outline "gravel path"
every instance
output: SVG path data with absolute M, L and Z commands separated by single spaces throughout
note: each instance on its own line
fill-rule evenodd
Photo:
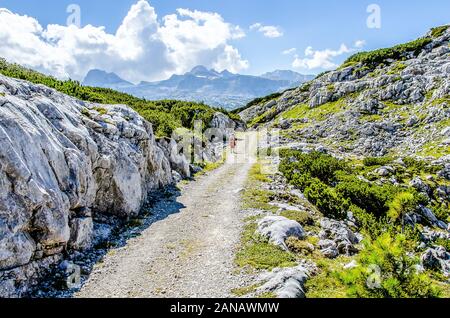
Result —
M 127 245 L 112 252 L 105 256 L 102 263 L 98 264 L 81 290 L 73 296 L 78 297 L 232 297 L 231 290 L 243 285 L 243 278 L 235 269 L 233 262 L 241 231 L 243 215 L 240 214 L 239 203 L 239 192 L 243 187 L 252 163 L 235 164 L 228 162 L 219 168 L 182 187 L 181 195 L 172 202 L 163 201 L 157 205 L 155 209 L 172 209 L 174 213 L 143 231 L 141 236 L 129 240 Z M 242 154 L 244 146 L 239 146 L 238 153 Z

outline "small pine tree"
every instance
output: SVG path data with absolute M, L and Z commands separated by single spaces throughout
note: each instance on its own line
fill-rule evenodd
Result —
M 384 233 L 375 240 L 366 242 L 364 250 L 359 253 L 357 261 L 359 266 L 350 270 L 339 274 L 340 279 L 348 286 L 348 296 L 362 298 L 432 298 L 439 297 L 441 292 L 439 288 L 433 285 L 429 278 L 424 273 L 418 273 L 416 267 L 418 260 L 407 253 L 407 242 L 406 237 L 402 234 L 398 235 L 394 238 L 390 232 Z

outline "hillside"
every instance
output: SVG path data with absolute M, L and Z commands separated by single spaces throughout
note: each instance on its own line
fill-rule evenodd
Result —
M 169 79 L 157 82 L 142 82 L 136 85 L 129 83 L 112 73 L 108 73 L 98 70 L 91 70 L 84 79 L 83 84 L 89 86 L 95 86 L 114 89 L 139 97 L 155 100 L 174 99 L 188 101 L 204 102 L 209 105 L 225 108 L 229 110 L 240 107 L 256 97 L 265 95 L 283 90 L 288 88 L 296 86 L 312 78 L 292 71 L 278 71 L 260 76 L 251 76 L 231 73 L 226 70 L 219 72 L 212 69 L 210 70 L 202 66 L 196 66 L 191 71 L 181 75 L 173 75 Z
M 238 112 L 250 127 L 280 128 L 281 145 L 277 143 L 271 147 L 280 147 L 279 174 L 263 175 L 256 169 L 242 195 L 247 212 L 257 216 L 247 222 L 237 261 L 242 266 L 273 270 L 272 279 L 262 287 L 242 289 L 244 294 L 259 295 L 266 287 L 278 297 L 338 298 L 345 297 L 394 298 L 449 297 L 450 254 L 449 249 L 450 233 L 450 28 L 446 26 L 433 29 L 423 38 L 391 48 L 362 53 L 352 56 L 337 70 L 325 73 L 297 88 L 280 94 L 257 99 Z M 279 283 L 280 276 L 295 283 Z
M 70 80 L 66 81 L 58 80 L 54 78 L 26 68 L 16 64 L 12 64 L 0 58 L 0 74 L 14 78 L 25 80 L 37 84 L 42 84 L 48 87 L 53 88 L 60 92 L 79 99 L 90 102 L 104 104 L 123 104 L 131 107 L 147 120 L 152 123 L 156 136 L 170 136 L 173 130 L 181 127 L 192 129 L 194 120 L 202 120 L 206 124 L 210 123 L 215 113 L 221 112 L 239 119 L 222 109 L 214 108 L 202 103 L 188 102 L 173 100 L 147 101 L 149 100 L 139 98 L 107 88 L 84 86 L 78 82 Z M 102 80 L 108 79 L 109 82 L 120 82 L 120 79 L 111 74 L 107 76 L 101 72 L 100 76 Z
M 264 99 L 240 112 L 241 117 L 252 126 L 269 125 L 283 128 L 283 139 L 285 143 L 304 141 L 322 145 L 339 152 L 365 156 L 380 156 L 392 154 L 400 154 L 439 158 L 449 153 L 449 112 L 448 105 L 450 100 L 449 93 L 449 31 L 444 28 L 437 28 L 421 39 L 392 48 L 357 54 L 349 58 L 339 69 L 324 74 L 294 90 L 288 91 L 280 96 Z

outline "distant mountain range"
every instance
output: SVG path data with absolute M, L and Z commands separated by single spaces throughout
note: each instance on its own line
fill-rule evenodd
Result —
M 257 97 L 265 96 L 273 93 L 297 86 L 304 82 L 315 78 L 311 75 L 303 75 L 292 71 L 284 70 L 279 70 L 258 76 L 254 76 L 234 74 L 226 70 L 219 72 L 205 68 L 204 66 L 198 66 L 183 75 L 174 75 L 166 80 L 155 82 L 142 82 L 136 85 L 124 80 L 114 73 L 110 73 L 100 70 L 93 70 L 89 71 L 83 82 L 83 85 L 109 88 L 121 91 L 139 97 L 153 100 L 168 99 L 174 99 L 190 101 L 204 102 L 210 106 L 223 107 L 227 109 L 233 109 L 244 106 L 247 103 Z

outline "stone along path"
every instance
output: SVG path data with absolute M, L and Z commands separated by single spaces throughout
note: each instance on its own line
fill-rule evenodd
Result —
M 130 240 L 126 246 L 112 251 L 105 256 L 101 264 L 97 265 L 87 281 L 75 297 L 232 297 L 231 290 L 245 283 L 234 267 L 234 255 L 239 242 L 243 217 L 240 213 L 239 191 L 243 188 L 254 157 L 249 160 L 244 153 L 254 152 L 248 149 L 255 149 L 256 139 L 248 143 L 238 142 L 237 156 L 229 155 L 226 163 L 219 168 L 182 187 L 181 194 L 175 201 L 181 208 L 175 213 L 162 220 L 155 223 L 142 232 L 141 236 Z M 163 201 L 154 208 L 159 209 L 166 209 L 168 204 Z

